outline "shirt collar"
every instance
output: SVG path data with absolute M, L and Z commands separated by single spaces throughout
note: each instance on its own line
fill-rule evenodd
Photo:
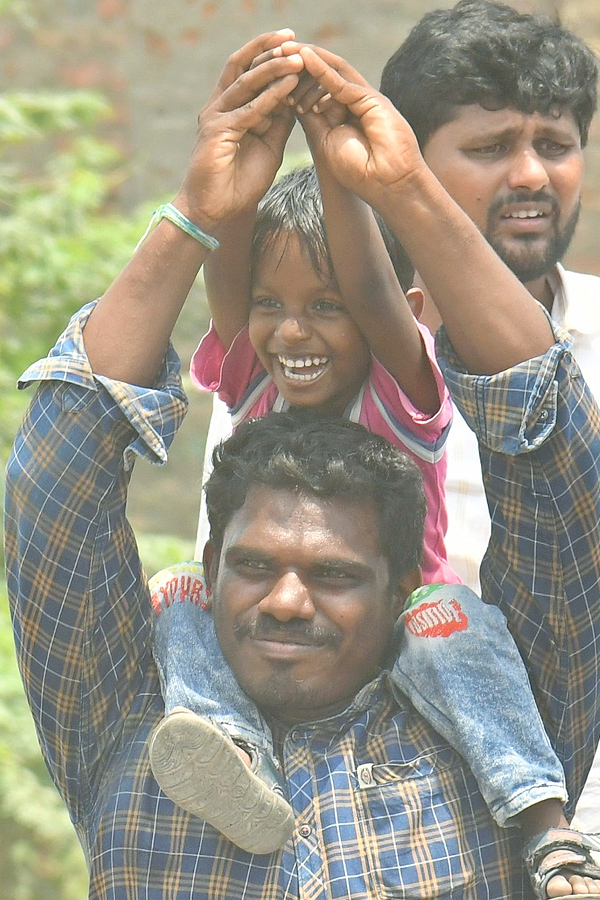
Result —
M 570 333 L 593 334 L 600 332 L 600 286 L 595 278 L 578 273 L 567 271 L 558 263 L 548 277 L 548 281 L 554 296 L 551 314 L 553 320 Z
M 322 734 L 337 734 L 347 730 L 351 723 L 377 704 L 384 697 L 390 698 L 388 670 L 382 670 L 379 675 L 360 690 L 345 709 L 325 719 L 303 722 L 293 726 L 270 717 L 269 724 L 277 744 L 282 743 L 288 733 L 295 729 L 312 729 L 317 730 Z

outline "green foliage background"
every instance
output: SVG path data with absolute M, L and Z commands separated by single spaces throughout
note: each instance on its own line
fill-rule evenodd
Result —
M 128 167 L 113 146 L 95 136 L 113 114 L 105 98 L 93 92 L 16 93 L 0 95 L 0 467 L 2 471 L 31 392 L 15 390 L 16 380 L 29 364 L 48 353 L 67 320 L 83 303 L 100 295 L 127 262 L 155 207 L 166 198 L 156 198 L 126 216 L 118 204 L 119 190 L 129 176 Z M 5 580 L 0 573 L 0 900 L 83 900 L 87 895 L 87 875 L 83 856 L 65 808 L 46 771 L 16 665 Z M 196 395 L 167 467 L 138 466 L 134 475 L 129 509 L 145 566 L 150 575 L 173 562 L 193 556 L 193 530 L 200 493 L 199 480 L 211 398 Z M 174 340 L 184 360 L 190 355 L 206 325 L 207 313 L 201 278 L 176 328 Z M 33 5 L 26 0 L 0 0 L 0 20 L 17 17 L 34 27 Z M 306 155 L 286 158 L 284 169 L 306 162 Z M 0 485 L 0 500 L 3 506 L 3 480 Z M 0 548 L 0 572 L 5 571 Z
M 3 400 L 0 409 L 0 452 L 6 454 L 27 398 L 14 392 L 15 377 L 32 361 L 48 352 L 68 316 L 84 301 L 100 294 L 126 261 L 140 233 L 141 214 L 129 220 L 110 210 L 111 195 L 124 175 L 115 149 L 90 135 L 98 120 L 109 115 L 111 110 L 99 95 L 78 92 L 67 95 L 19 94 L 0 98 L 0 333 L 1 337 L 0 384 Z M 31 170 L 32 151 L 45 161 L 35 174 Z M 64 141 L 62 151 L 49 154 L 52 137 Z
M 127 173 L 114 148 L 92 136 L 98 124 L 112 113 L 104 98 L 93 93 L 75 92 L 67 94 L 16 94 L 0 96 L 0 463 L 3 468 L 29 394 L 15 391 L 16 377 L 34 360 L 45 355 L 68 318 L 83 302 L 101 294 L 130 256 L 155 204 L 151 204 L 126 218 L 114 205 L 115 193 Z M 81 900 L 87 896 L 87 876 L 82 854 L 63 804 L 45 769 L 15 661 L 5 581 L 0 578 L 0 895 L 3 900 Z M 150 574 L 175 560 L 191 555 L 192 542 L 158 535 L 140 537 L 141 552 Z M 9 4 L 0 2 L 0 15 Z

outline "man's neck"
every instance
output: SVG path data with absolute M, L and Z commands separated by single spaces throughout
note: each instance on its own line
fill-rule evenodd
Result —
M 554 296 L 548 277 L 545 275 L 540 278 L 525 284 L 530 293 L 541 303 L 545 306 L 549 313 L 551 312 L 554 299 Z

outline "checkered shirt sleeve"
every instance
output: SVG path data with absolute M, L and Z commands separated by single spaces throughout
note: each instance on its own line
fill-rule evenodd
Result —
M 492 525 L 491 539 L 481 567 L 482 598 L 501 607 L 526 663 L 545 726 L 564 767 L 572 810 L 589 771 L 600 734 L 600 413 L 571 353 L 568 335 L 555 328 L 556 343 L 543 355 L 493 376 L 472 376 L 465 371 L 442 328 L 437 339 L 438 356 L 452 397 L 478 438 L 484 483 Z
M 6 512 L 6 550 L 8 587 L 14 623 L 18 659 L 46 762 L 75 819 L 82 815 L 96 768 L 105 760 L 117 723 L 136 700 L 147 667 L 149 598 L 133 534 L 125 517 L 125 499 L 133 460 L 137 454 L 162 464 L 187 407 L 179 376 L 179 361 L 171 349 L 166 357 L 158 388 L 151 390 L 93 376 L 84 350 L 82 329 L 91 309 L 91 304 L 74 317 L 49 356 L 30 367 L 19 382 L 22 387 L 36 380 L 40 385 L 19 432 L 7 469 Z

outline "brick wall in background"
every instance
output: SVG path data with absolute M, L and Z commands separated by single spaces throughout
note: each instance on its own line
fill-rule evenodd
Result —
M 0 23 L 0 81 L 2 89 L 63 87 L 97 89 L 107 94 L 113 105 L 114 119 L 104 127 L 104 133 L 122 149 L 130 163 L 130 174 L 122 190 L 122 201 L 129 204 L 175 191 L 193 139 L 196 115 L 211 90 L 228 54 L 257 33 L 284 26 L 293 27 L 301 38 L 320 43 L 349 59 L 371 83 L 377 84 L 382 65 L 401 42 L 411 25 L 426 11 L 441 4 L 433 0 L 168 0 L 37 0 L 32 6 L 37 21 L 33 28 L 5 15 Z M 600 124 L 596 123 L 587 155 L 588 166 L 583 219 L 569 262 L 600 272 L 596 243 L 600 222 Z M 564 22 L 600 48 L 600 4 L 595 0 L 512 0 L 517 8 L 559 13 Z M 290 141 L 292 149 L 301 150 L 305 145 L 298 128 Z
M 285 26 L 293 27 L 299 36 L 323 44 L 350 59 L 367 78 L 377 83 L 382 63 L 400 43 L 409 26 L 428 6 L 421 0 L 409 4 L 388 0 L 198 0 L 43 0 L 35 0 L 36 25 L 30 29 L 13 19 L 0 22 L 0 76 L 3 89 L 61 87 L 98 89 L 107 94 L 114 106 L 115 120 L 104 131 L 132 158 L 132 173 L 127 192 L 128 200 L 136 201 L 175 188 L 191 144 L 197 112 L 208 97 L 228 54 L 257 33 Z M 296 150 L 304 146 L 299 134 L 293 137 Z
M 105 93 L 112 103 L 113 117 L 101 130 L 126 155 L 127 174 L 116 200 L 124 206 L 171 195 L 177 189 L 193 138 L 197 113 L 208 97 L 228 54 L 259 32 L 289 25 L 302 38 L 322 44 L 351 61 L 372 84 L 378 84 L 382 66 L 425 10 L 448 4 L 445 0 L 25 0 L 35 9 L 36 23 L 32 28 L 6 15 L 0 16 L 0 90 L 71 88 L 91 88 Z M 168 467 L 137 466 L 130 499 L 130 516 L 137 531 L 173 533 L 193 541 L 199 501 L 204 437 L 210 407 L 206 396 L 192 391 L 190 413 L 173 448 Z M 571 267 L 600 274 L 598 238 L 600 231 L 600 119 L 598 115 L 587 154 L 587 168 L 582 219 L 568 261 Z M 563 0 L 558 10 L 564 23 L 600 48 L 600 5 L 597 0 Z M 200 331 L 198 324 L 189 320 L 198 313 L 193 302 L 186 307 L 175 338 L 186 367 Z M 517 8 L 555 13 L 558 4 L 552 0 L 511 0 Z M 298 128 L 291 138 L 292 149 L 302 150 L 305 145 Z M 170 497 L 170 502 L 157 508 L 156 497 Z M 49 152 L 47 147 L 38 149 L 37 154 Z

